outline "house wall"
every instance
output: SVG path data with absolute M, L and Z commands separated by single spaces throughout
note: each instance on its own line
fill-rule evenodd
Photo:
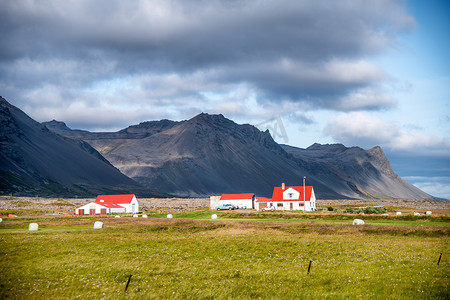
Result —
M 95 214 L 101 214 L 101 209 L 105 209 L 105 207 L 97 204 L 93 202 L 89 203 L 76 209 L 75 210 L 75 214 L 79 214 L 79 210 L 82 209 L 84 210 L 84 214 L 87 215 L 89 215 L 90 211 L 90 209 L 95 209 Z M 107 214 L 110 213 L 110 209 L 108 208 L 106 208 L 106 212 Z
M 215 209 L 219 204 L 219 203 L 221 196 L 210 196 L 210 209 Z
M 252 209 L 254 207 L 253 204 L 253 199 L 235 199 L 231 200 L 220 200 L 218 205 L 227 204 L 231 204 L 236 205 L 240 208 L 248 208 Z
M 275 208 L 275 210 L 301 210 L 308 211 L 315 210 L 315 202 L 314 205 L 309 201 L 304 201 L 306 202 L 300 201 L 273 201 L 269 202 L 256 202 L 255 205 L 255 209 L 257 210 L 261 210 L 265 205 L 269 207 L 271 203 Z
M 131 199 L 130 203 L 124 204 L 118 204 L 120 205 L 124 207 L 125 207 L 125 211 L 128 213 L 137 213 L 139 210 L 139 205 L 137 200 L 135 196 L 133 196 L 132 201 Z M 133 209 L 133 203 L 135 206 L 134 212 Z

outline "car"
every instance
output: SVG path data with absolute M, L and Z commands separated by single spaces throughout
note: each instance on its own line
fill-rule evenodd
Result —
M 216 206 L 217 211 L 218 210 L 234 210 L 235 208 L 235 206 L 231 204 L 222 204 L 218 206 Z
M 261 209 L 263 211 L 274 211 L 275 209 L 275 207 L 273 206 L 268 206 Z

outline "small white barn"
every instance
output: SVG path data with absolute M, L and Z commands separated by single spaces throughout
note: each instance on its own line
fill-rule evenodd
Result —
M 237 206 L 240 208 L 244 208 L 253 209 L 254 207 L 255 195 L 252 193 L 248 193 L 244 194 L 224 194 L 220 197 L 219 204 L 219 205 L 226 204 L 232 204 Z
M 104 215 L 112 213 L 137 213 L 139 210 L 139 205 L 137 200 L 134 194 L 127 194 L 123 195 L 99 195 L 94 202 L 92 202 L 75 209 L 75 214 L 80 215 Z
M 312 211 L 316 210 L 316 198 L 314 192 L 313 186 L 296 186 L 286 187 L 283 182 L 282 187 L 274 187 L 273 195 L 271 199 L 260 197 L 257 198 L 255 202 L 255 209 L 260 210 L 263 208 L 270 206 L 274 206 L 275 210 L 295 210 Z

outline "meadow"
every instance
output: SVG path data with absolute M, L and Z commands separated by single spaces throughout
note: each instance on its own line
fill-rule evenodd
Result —
M 149 215 L 148 219 L 127 217 L 72 217 L 68 218 L 51 216 L 6 218 L 0 224 L 0 299 L 283 299 L 449 299 L 449 249 L 448 238 L 450 231 L 448 217 L 438 216 L 418 218 L 372 217 L 362 226 L 351 226 L 352 215 L 317 215 L 313 218 L 306 214 L 272 214 L 220 213 L 217 220 L 209 219 L 213 211 L 200 210 L 191 212 L 174 214 L 174 219 L 168 219 L 163 215 Z M 39 232 L 28 232 L 29 222 L 39 222 Z M 93 230 L 92 224 L 100 219 L 106 225 L 103 229 Z

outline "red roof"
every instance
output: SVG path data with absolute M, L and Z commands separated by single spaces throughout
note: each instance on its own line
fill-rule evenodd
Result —
M 257 202 L 271 202 L 272 200 L 272 199 L 264 197 L 257 197 L 256 203 Z
M 273 192 L 272 201 L 303 201 L 304 198 L 307 201 L 310 201 L 312 193 L 313 187 L 311 186 L 305 186 L 305 197 L 304 197 L 303 190 L 304 190 L 303 186 L 287 186 L 283 191 L 282 187 L 275 187 Z M 297 198 L 293 199 L 283 199 L 283 192 L 287 190 L 287 189 L 291 188 L 295 190 L 300 193 L 300 195 L 298 199 Z
M 107 205 L 118 204 L 129 204 L 132 200 L 134 196 L 134 194 L 126 194 L 124 195 L 100 195 L 96 197 L 95 203 L 108 207 Z
M 105 202 L 100 203 L 96 202 L 93 202 L 101 206 L 109 208 L 124 208 L 123 206 L 118 204 Z
M 236 200 L 247 199 L 251 199 L 255 196 L 254 195 L 253 193 L 247 193 L 245 194 L 222 194 L 220 200 Z

